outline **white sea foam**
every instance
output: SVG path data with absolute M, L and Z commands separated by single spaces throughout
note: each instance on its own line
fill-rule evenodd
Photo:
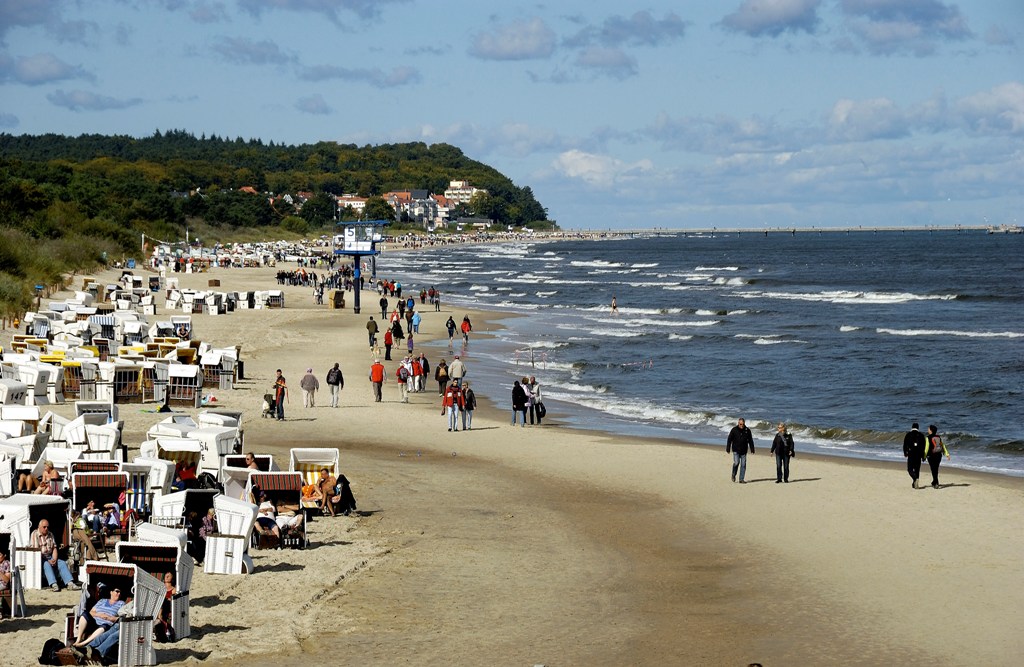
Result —
M 574 260 L 570 262 L 570 266 L 583 267 L 620 267 L 624 264 L 616 262 L 610 262 L 603 260 L 594 260 L 586 261 Z
M 672 333 L 668 334 L 668 340 L 674 340 L 687 341 L 692 339 L 694 337 L 691 335 L 684 335 Z
M 552 296 L 558 294 L 557 290 L 553 291 L 549 291 L 545 292 L 539 291 L 534 294 L 539 297 L 543 298 L 547 298 Z
M 899 336 L 948 336 L 978 338 L 1007 338 L 1014 339 L 1024 337 L 1024 333 L 1016 332 L 980 332 L 949 330 L 909 329 L 899 329 L 877 328 L 876 332 Z
M 849 332 L 856 331 L 861 329 L 861 327 L 854 326 L 850 325 L 843 325 L 838 329 L 842 332 Z
M 623 338 L 628 338 L 637 336 L 639 332 L 633 331 L 611 330 L 594 330 L 590 331 L 590 334 L 597 336 Z
M 653 268 L 658 266 L 658 263 L 633 263 L 630 267 L 637 268 Z
M 717 325 L 722 322 L 718 320 L 658 320 L 642 318 L 621 319 L 604 317 L 606 318 L 596 318 L 596 322 L 611 324 L 620 324 L 627 327 L 700 327 Z
M 469 289 L 472 291 L 478 291 L 483 292 L 490 291 L 490 287 L 482 285 L 472 285 Z
M 816 293 L 760 292 L 756 291 L 737 293 L 744 298 L 770 298 L 784 300 L 793 300 L 817 302 L 829 302 L 839 304 L 863 304 L 867 305 L 888 304 L 895 304 L 923 300 L 950 300 L 955 299 L 957 295 L 923 295 L 906 293 L 860 292 L 840 290 L 836 291 L 825 291 Z
M 710 266 L 698 266 L 693 270 L 697 271 L 712 272 L 723 271 L 727 271 L 734 272 L 739 270 L 739 267 L 731 266 L 720 267 Z
M 781 340 L 779 339 L 759 338 L 754 341 L 754 345 L 765 345 L 786 344 L 790 343 L 801 344 L 806 344 L 806 341 L 795 339 Z

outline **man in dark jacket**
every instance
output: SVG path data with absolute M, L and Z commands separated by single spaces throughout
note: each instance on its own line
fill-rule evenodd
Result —
M 736 482 L 737 470 L 739 474 L 739 481 L 741 485 L 745 483 L 745 473 L 748 448 L 751 455 L 755 453 L 754 444 L 751 431 L 745 425 L 745 420 L 740 418 L 737 425 L 731 429 L 728 438 L 726 451 L 733 454 L 732 481 Z
M 920 469 L 926 446 L 926 440 L 924 434 L 919 431 L 919 423 L 913 422 L 911 430 L 905 436 L 903 446 L 903 451 L 904 455 L 907 459 L 907 470 L 912 479 L 912 488 L 916 489 L 919 488 L 919 480 Z

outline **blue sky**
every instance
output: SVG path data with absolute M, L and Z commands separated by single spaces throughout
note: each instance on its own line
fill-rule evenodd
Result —
M 956 4 L 935 0 L 740 0 L 633 3 L 567 0 L 549 4 L 442 0 L 0 0 L 0 132 L 147 135 L 169 129 L 296 144 L 325 140 L 361 144 L 416 141 L 450 143 L 532 189 L 551 216 L 565 228 L 740 227 L 1024 223 L 1024 4 L 1019 0 L 981 0 Z

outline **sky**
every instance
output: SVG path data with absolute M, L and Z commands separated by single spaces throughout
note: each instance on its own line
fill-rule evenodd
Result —
M 297 144 L 332 141 L 362 145 L 401 142 L 449 143 L 531 189 L 552 218 L 565 229 L 738 228 L 1024 224 L 1024 2 L 1013 0 L 746 0 L 628 3 L 599 0 L 534 3 L 437 0 L 0 0 L 0 133 L 123 134 L 141 137 L 168 130 Z

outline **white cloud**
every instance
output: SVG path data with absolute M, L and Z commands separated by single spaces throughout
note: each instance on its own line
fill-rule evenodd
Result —
M 814 33 L 819 22 L 817 10 L 821 0 L 745 0 L 738 9 L 722 19 L 722 25 L 733 31 L 745 33 L 753 37 L 764 36 L 776 37 L 785 32 L 800 32 Z
M 489 32 L 480 33 L 475 37 L 469 50 L 470 54 L 482 59 L 495 60 L 516 60 L 541 59 L 550 57 L 555 52 L 556 38 L 555 34 L 542 19 L 536 17 L 526 21 L 519 21 L 500 26 Z
M 1024 133 L 1024 82 L 1010 82 L 961 99 L 954 104 L 955 111 L 969 128 L 974 132 L 1020 134 Z
M 623 181 L 628 181 L 653 170 L 653 164 L 648 158 L 630 163 L 605 155 L 598 155 L 574 149 L 561 153 L 550 165 L 557 172 L 571 179 L 579 180 L 596 187 L 609 187 Z

